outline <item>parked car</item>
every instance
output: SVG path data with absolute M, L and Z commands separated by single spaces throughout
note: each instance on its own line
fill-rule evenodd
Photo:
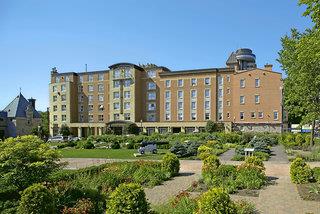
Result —
M 139 147 L 138 152 L 141 154 L 145 154 L 146 152 L 150 152 L 154 154 L 158 153 L 157 152 L 157 146 L 156 142 L 152 141 L 143 141 L 141 144 L 140 149 Z
M 68 141 L 79 141 L 83 138 L 80 137 L 68 136 Z
M 56 142 L 65 142 L 67 140 L 66 137 L 65 137 L 61 135 L 57 135 L 57 136 L 50 137 L 47 142 L 49 143 Z

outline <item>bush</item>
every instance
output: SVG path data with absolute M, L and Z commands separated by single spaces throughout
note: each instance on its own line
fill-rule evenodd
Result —
M 216 132 L 218 129 L 218 127 L 216 123 L 210 120 L 209 121 L 208 120 L 205 128 L 206 132 L 211 133 Z
M 262 160 L 263 161 L 267 161 L 270 157 L 271 156 L 267 153 L 263 152 L 254 152 L 254 156 Z
M 231 200 L 229 195 L 223 189 L 219 188 L 213 188 L 201 196 L 198 202 L 198 208 L 197 213 L 200 214 L 232 214 L 236 213 L 236 209 L 234 204 Z
M 202 160 L 206 159 L 208 156 L 213 155 L 214 151 L 213 148 L 211 148 L 205 145 L 201 145 L 203 146 L 198 147 L 198 158 Z
M 305 162 L 302 158 L 297 158 L 291 163 L 290 168 L 290 174 L 291 180 L 293 183 L 300 184 L 308 183 L 309 182 L 311 177 L 312 177 L 312 172 L 310 166 L 307 164 Z
M 233 193 L 235 192 L 237 188 L 234 181 L 236 177 L 236 167 L 232 165 L 220 165 L 214 172 L 213 171 L 209 180 L 207 175 L 206 179 L 204 180 L 206 184 L 210 187 L 220 187 L 224 189 L 229 193 Z
M 145 194 L 143 189 L 140 185 L 131 183 L 132 184 L 120 184 L 118 188 L 111 194 L 109 199 L 107 202 L 107 209 L 106 213 L 111 214 L 119 214 L 117 213 L 129 214 L 133 213 L 140 214 L 144 214 L 149 213 L 150 209 L 148 202 L 147 202 Z
M 320 167 L 316 167 L 312 169 L 312 172 L 314 180 L 319 184 L 320 184 Z
M 254 204 L 248 202 L 244 200 L 240 200 L 240 201 L 235 202 L 236 211 L 238 211 L 235 213 L 240 214 L 253 214 L 257 213 L 256 209 L 254 205 Z
M 171 177 L 174 176 L 178 175 L 180 168 L 180 164 L 179 160 L 177 156 L 171 153 L 167 153 L 167 154 L 163 156 L 161 164 L 164 171 L 168 172 Z
M 129 124 L 125 126 L 125 133 L 130 134 L 138 135 L 140 131 L 140 128 L 134 123 L 130 124 Z
M 237 171 L 237 176 L 235 181 L 237 188 L 242 189 L 260 189 L 266 183 L 267 179 L 267 178 L 264 172 L 260 170 L 262 169 L 261 168 L 257 166 L 245 164 L 241 164 L 243 165 L 238 166 Z
M 187 141 L 189 142 L 183 143 L 177 142 L 173 144 L 174 145 L 170 148 L 170 152 L 178 156 L 179 157 L 186 157 L 195 156 L 197 155 L 197 151 L 199 147 L 201 144 L 197 142 L 191 141 Z
M 83 144 L 83 149 L 94 149 L 95 147 L 93 143 L 89 141 L 87 141 L 87 142 Z
M 44 186 L 40 184 L 34 184 L 23 191 L 21 198 L 20 205 L 19 203 L 18 213 L 25 214 L 36 214 L 34 213 L 41 214 L 54 214 L 55 212 L 54 200 L 53 196 L 48 189 Z
M 119 142 L 113 142 L 111 145 L 111 149 L 120 149 L 121 147 Z
M 204 159 L 202 169 L 202 175 L 206 183 L 209 183 L 212 179 L 216 170 L 217 170 L 220 165 L 220 162 L 217 156 L 213 155 L 211 155 Z
M 245 163 L 246 165 L 250 165 L 255 166 L 261 169 L 262 170 L 266 169 L 265 168 L 262 160 L 259 158 L 255 156 L 249 156 L 251 157 L 246 157 L 245 159 Z
M 94 214 L 96 213 L 94 208 L 94 204 L 88 199 L 82 199 L 78 200 L 75 206 L 75 207 L 70 208 L 66 207 L 63 209 L 62 214 L 81 214 L 79 213 L 88 214 Z

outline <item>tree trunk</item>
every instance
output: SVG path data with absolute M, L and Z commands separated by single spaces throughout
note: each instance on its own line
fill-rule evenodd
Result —
M 315 120 L 313 120 L 312 122 L 311 133 L 310 146 L 311 148 L 314 144 L 314 140 L 315 126 Z

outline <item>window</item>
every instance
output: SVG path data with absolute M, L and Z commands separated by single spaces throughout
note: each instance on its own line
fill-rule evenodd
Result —
M 66 115 L 62 115 L 62 122 L 66 122 Z
M 191 108 L 192 110 L 196 110 L 196 103 L 197 102 L 193 101 L 191 103 Z
M 178 87 L 183 87 L 183 79 L 178 79 Z
M 255 103 L 258 104 L 260 103 L 260 96 L 259 95 L 255 95 Z
M 55 106 L 57 105 L 53 106 L 53 111 L 57 111 L 57 106 Z
M 274 111 L 273 114 L 273 116 L 274 120 L 278 120 L 278 111 Z
M 227 117 L 229 120 L 230 116 L 230 113 L 228 111 L 227 113 Z
M 88 85 L 88 90 L 89 92 L 93 92 L 94 90 L 94 86 L 92 85 Z
M 191 120 L 196 120 L 197 118 L 197 117 L 196 113 L 191 113 Z
M 218 78 L 218 85 L 221 86 L 223 85 L 223 78 L 224 77 L 220 76 Z
M 191 81 L 191 86 L 196 86 L 197 84 L 197 79 L 196 78 L 192 78 Z
M 104 95 L 98 95 L 98 98 L 99 102 L 103 102 L 104 100 Z
M 166 102 L 165 105 L 165 109 L 166 111 L 170 111 L 170 102 Z
M 153 82 L 148 82 L 148 87 L 147 85 L 148 90 L 152 90 L 156 89 L 156 84 Z
M 82 83 L 84 82 L 84 79 L 82 75 L 80 75 L 79 78 L 79 82 Z
M 99 109 L 97 110 L 102 111 L 104 110 L 104 106 L 103 105 L 99 105 Z
M 103 81 L 104 79 L 104 74 L 98 74 L 98 81 Z
M 60 81 L 60 77 L 55 77 L 55 83 L 59 83 Z
M 183 91 L 178 91 L 178 99 L 183 99 Z
M 94 107 L 93 105 L 88 105 L 88 111 L 91 112 L 93 111 Z
M 130 120 L 131 119 L 130 114 L 131 113 L 124 113 L 124 120 Z
M 53 92 L 57 92 L 57 86 L 53 86 L 52 88 Z
M 116 88 L 120 87 L 120 82 L 121 81 L 117 80 L 113 82 L 113 87 Z
M 94 122 L 94 118 L 93 115 L 89 115 L 89 122 Z
M 89 82 L 93 82 L 94 81 L 94 77 L 91 73 L 89 76 L 88 74 L 88 80 Z
M 240 82 L 240 88 L 244 88 L 245 86 L 245 79 L 241 79 Z
M 206 110 L 210 110 L 210 101 L 205 101 L 205 108 Z
M 230 82 L 231 80 L 230 75 L 227 75 L 227 82 Z
M 165 116 L 165 120 L 168 121 L 171 119 L 171 114 L 170 113 L 166 113 Z
M 91 103 L 92 103 L 94 99 L 93 96 L 94 95 L 89 95 L 88 98 L 88 102 Z
M 183 110 L 183 102 L 178 102 L 178 108 L 179 110 Z
M 124 102 L 124 109 L 126 110 L 130 109 L 130 102 Z
M 245 96 L 240 96 L 240 104 L 244 104 L 245 102 Z
M 252 119 L 256 118 L 256 113 L 255 112 L 251 112 L 251 117 Z
M 114 114 L 114 120 L 119 120 L 119 114 Z
M 120 93 L 118 92 L 113 92 L 113 98 L 115 99 L 119 99 L 120 97 Z
M 156 98 L 156 92 L 147 92 L 148 101 L 149 100 L 155 100 Z
M 231 106 L 231 103 L 228 99 L 227 102 L 227 106 Z
M 205 98 L 210 98 L 210 89 L 205 89 Z
M 205 113 L 205 120 L 210 120 L 210 113 Z
M 104 85 L 103 84 L 99 84 L 98 86 L 98 90 L 99 92 L 103 92 L 104 90 Z
M 57 121 L 58 120 L 58 116 L 56 115 L 53 116 L 53 121 Z
M 221 121 L 222 121 L 223 117 L 222 113 L 218 113 L 218 120 Z
M 224 90 L 220 89 L 218 91 L 218 96 L 220 99 L 223 95 L 223 91 Z
M 78 87 L 78 92 L 83 92 L 83 87 L 84 86 L 80 85 Z
M 62 111 L 66 111 L 66 105 L 62 105 L 61 108 Z
M 165 93 L 165 97 L 166 99 L 170 99 L 171 95 L 170 91 L 166 91 Z
M 78 97 L 79 102 L 83 102 L 84 98 L 85 97 L 81 94 L 79 94 Z
M 169 88 L 171 85 L 171 81 L 169 80 L 165 80 L 165 84 L 166 88 Z
M 220 110 L 223 106 L 222 100 L 221 102 L 219 99 L 218 103 L 218 107 Z
M 183 114 L 184 113 L 180 112 L 178 114 L 178 120 L 181 121 L 183 120 Z
M 258 116 L 260 119 L 263 118 L 264 114 L 263 116 L 263 112 L 258 112 Z
M 148 109 L 149 111 L 153 111 L 156 110 L 156 103 L 148 103 Z
M 119 110 L 120 108 L 120 104 L 121 103 L 118 102 L 114 103 L 113 107 L 114 105 L 114 110 Z
M 103 122 L 104 120 L 104 115 L 98 115 L 98 120 L 99 122 Z
M 56 102 L 57 100 L 57 96 L 53 96 L 53 102 Z
M 61 95 L 61 101 L 66 101 L 66 95 Z
M 82 105 L 79 106 L 79 111 L 82 112 L 84 111 L 84 106 Z
M 80 122 L 84 122 L 84 116 L 83 115 L 79 115 L 79 120 Z
M 204 79 L 205 85 L 210 85 L 211 83 L 210 78 L 206 78 Z
M 155 114 L 153 113 L 149 114 L 147 114 L 147 121 L 152 122 L 154 122 L 156 119 Z
M 230 88 L 227 88 L 227 94 L 230 94 L 231 92 Z
M 124 77 L 126 78 L 130 78 L 131 77 L 131 73 L 130 68 L 126 68 L 124 72 Z
M 197 91 L 195 90 L 191 90 L 191 98 L 196 98 L 197 96 Z
M 131 83 L 131 80 L 129 79 L 124 81 L 124 86 L 126 87 L 130 87 Z
M 124 98 L 126 99 L 130 99 L 131 95 L 130 91 L 125 91 L 124 94 Z
M 113 71 L 113 78 L 117 79 L 120 78 L 121 73 L 119 69 L 117 69 Z
M 244 112 L 240 112 L 240 120 L 244 120 Z
M 156 76 L 156 71 L 154 70 L 149 70 L 147 73 L 148 77 L 151 78 L 155 78 Z
M 260 80 L 261 79 L 257 78 L 255 80 L 255 87 L 260 87 Z

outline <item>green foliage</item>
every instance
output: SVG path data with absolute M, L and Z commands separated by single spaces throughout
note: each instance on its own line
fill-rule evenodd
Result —
M 245 162 L 244 164 L 246 165 L 250 165 L 255 166 L 261 169 L 262 170 L 266 169 L 265 168 L 262 160 L 259 158 L 255 156 L 250 156 L 252 157 L 246 157 Z
M 53 195 L 51 193 L 46 187 L 40 184 L 35 184 L 31 186 L 24 190 L 21 196 L 21 200 L 19 205 L 18 212 L 20 214 L 54 214 L 55 212 L 55 208 Z
M 59 133 L 64 136 L 69 136 L 71 134 L 70 129 L 67 125 L 63 124 L 60 128 Z
M 143 189 L 140 185 L 130 183 L 132 184 L 120 184 L 118 188 L 111 194 L 109 199 L 107 202 L 107 213 L 112 214 L 116 214 L 121 213 L 126 214 L 130 214 L 134 213 L 139 214 L 145 214 L 150 212 L 150 208 L 148 203 Z
M 218 131 L 218 127 L 216 123 L 210 120 L 208 121 L 207 122 L 205 129 L 208 133 L 213 133 L 217 131 Z
M 6 139 L 3 143 L 0 144 L 0 172 L 1 182 L 8 186 L 12 186 L 17 187 L 18 190 L 22 190 L 34 183 L 38 183 L 46 180 L 50 174 L 60 168 L 60 164 L 56 163 L 59 157 L 58 152 L 50 149 L 48 145 L 38 138 L 34 136 L 22 136 L 24 137 L 10 138 Z
M 235 202 L 235 205 L 237 212 L 235 213 L 240 214 L 256 214 L 257 212 L 256 208 L 255 208 L 254 204 L 248 202 L 244 200 L 240 200 Z
M 310 180 L 312 176 L 312 172 L 310 166 L 307 164 L 306 164 L 304 160 L 300 158 L 297 158 L 291 163 L 290 168 L 290 173 L 291 181 L 294 183 L 299 184 L 308 183 Z
M 113 142 L 111 145 L 111 149 L 120 149 L 121 147 L 119 143 L 120 142 Z
M 220 161 L 217 156 L 213 155 L 211 155 L 204 159 L 202 169 L 202 175 L 205 181 L 211 180 L 214 175 L 215 171 L 217 170 L 220 165 Z
M 138 126 L 134 123 L 130 124 L 129 124 L 125 126 L 125 133 L 129 134 L 133 134 L 135 135 L 139 134 L 140 130 Z
M 180 163 L 178 158 L 175 154 L 169 153 L 167 153 L 163 158 L 161 163 L 162 167 L 162 169 L 170 174 L 170 176 L 173 176 L 178 175 L 180 168 Z
M 201 196 L 198 202 L 198 208 L 197 213 L 202 214 L 232 214 L 236 213 L 236 209 L 234 204 L 231 200 L 230 197 L 227 192 L 220 188 L 213 188 Z
M 79 200 L 78 200 L 75 206 L 71 208 L 65 207 L 64 208 L 62 212 L 62 214 L 77 214 L 81 213 L 90 214 L 95 214 L 96 212 L 94 208 L 94 206 L 93 202 L 89 199 L 81 199 Z
M 233 144 L 237 144 L 241 142 L 240 139 L 241 141 L 241 136 L 237 133 L 233 132 L 229 132 L 229 133 L 222 132 L 217 134 L 219 142 L 221 142 L 223 144 L 228 144 L 226 143 Z
M 189 141 L 188 142 L 182 143 L 178 142 L 174 143 L 172 147 L 170 148 L 170 152 L 178 156 L 179 157 L 186 157 L 195 156 L 197 155 L 197 151 L 199 147 L 201 144 L 197 142 Z
M 320 184 L 320 167 L 316 167 L 312 169 L 312 172 L 314 180 L 319 184 Z
M 261 152 L 257 151 L 259 152 L 254 152 L 254 156 L 262 160 L 263 161 L 267 161 L 270 157 L 270 155 L 269 154 L 264 152 Z
M 205 145 L 203 145 L 199 147 L 198 150 L 198 157 L 200 160 L 204 160 L 205 159 L 211 155 L 215 154 L 214 153 L 214 149 Z
M 305 16 L 310 16 L 313 21 L 316 25 L 317 29 L 318 28 L 320 27 L 320 2 L 317 0 L 299 0 L 299 5 L 303 5 L 307 6 L 307 8 L 305 12 L 302 14 Z
M 241 164 L 243 165 L 238 166 L 237 171 L 237 176 L 235 182 L 238 189 L 259 189 L 264 185 L 266 184 L 267 178 L 264 172 L 260 170 L 262 169 L 261 168 L 257 166 L 245 164 Z

